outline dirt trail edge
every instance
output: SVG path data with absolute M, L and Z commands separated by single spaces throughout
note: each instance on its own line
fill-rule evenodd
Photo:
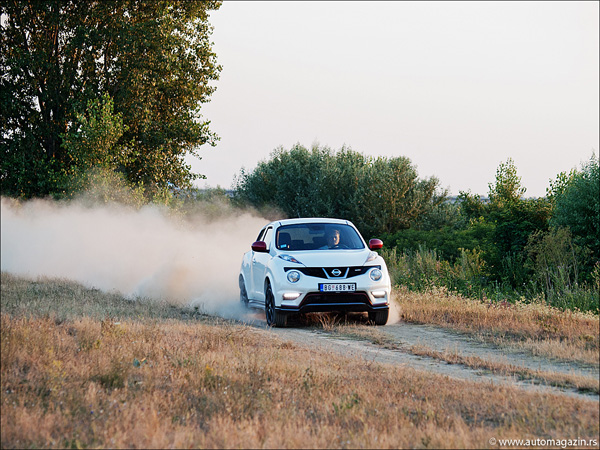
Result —
M 257 319 L 257 315 L 253 315 L 243 322 L 255 328 L 296 344 L 333 352 L 352 357 L 359 357 L 366 361 L 401 366 L 460 379 L 513 386 L 530 391 L 572 396 L 583 399 L 599 401 L 600 397 L 594 393 L 580 392 L 574 389 L 557 387 L 543 384 L 539 381 L 521 380 L 514 376 L 506 376 L 492 373 L 486 370 L 472 368 L 462 364 L 451 364 L 431 357 L 414 355 L 408 350 L 414 346 L 421 345 L 438 352 L 450 352 L 466 357 L 474 357 L 533 370 L 586 377 L 597 380 L 599 376 L 598 367 L 582 365 L 533 356 L 516 350 L 501 348 L 486 344 L 454 331 L 433 326 L 399 323 L 376 328 L 385 335 L 398 347 L 394 349 L 383 348 L 365 340 L 343 337 L 309 327 L 269 328 L 263 320 Z

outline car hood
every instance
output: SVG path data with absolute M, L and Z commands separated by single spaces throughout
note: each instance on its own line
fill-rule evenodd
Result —
M 353 250 L 324 250 L 312 251 L 290 252 L 289 254 L 294 257 L 307 267 L 339 267 L 360 266 L 364 265 L 371 252 L 369 249 Z

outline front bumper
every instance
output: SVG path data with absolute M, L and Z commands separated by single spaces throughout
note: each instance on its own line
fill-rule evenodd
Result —
M 361 266 L 315 267 L 279 267 L 269 277 L 273 291 L 275 308 L 279 312 L 285 314 L 292 314 L 314 312 L 372 312 L 389 310 L 391 298 L 391 285 L 385 262 L 377 261 L 371 265 Z M 344 290 L 324 291 L 322 284 L 335 284 L 353 285 L 351 290 Z M 288 280 L 287 275 L 292 269 L 302 273 L 295 283 Z M 369 276 L 373 269 L 379 269 L 382 273 L 381 279 L 375 281 Z
M 365 292 L 341 293 L 330 293 L 312 292 L 305 295 L 299 305 L 287 304 L 283 301 L 281 307 L 274 308 L 279 312 L 285 314 L 300 314 L 312 312 L 367 312 L 384 311 L 389 309 L 389 303 L 373 304 L 369 295 Z

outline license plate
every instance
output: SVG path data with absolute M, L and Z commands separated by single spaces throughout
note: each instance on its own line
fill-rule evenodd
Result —
M 324 292 L 354 292 L 356 289 L 356 283 L 338 283 L 334 284 L 328 283 L 319 283 L 319 291 Z

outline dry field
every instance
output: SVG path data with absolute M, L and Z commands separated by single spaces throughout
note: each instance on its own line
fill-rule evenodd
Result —
M 541 303 L 495 303 L 488 301 L 478 301 L 451 294 L 443 289 L 424 294 L 419 294 L 403 290 L 398 291 L 397 296 L 401 305 L 401 320 L 412 323 L 426 323 L 454 329 L 478 338 L 483 341 L 527 351 L 534 355 L 538 355 L 590 364 L 598 365 L 600 352 L 600 339 L 599 316 L 594 314 L 560 310 Z
M 128 301 L 115 294 L 107 294 L 66 281 L 48 280 L 29 281 L 1 273 L 1 448 L 150 448 L 154 447 L 265 448 L 498 448 L 498 439 L 596 439 L 600 436 L 598 401 L 528 392 L 510 387 L 465 381 L 316 350 L 275 337 L 270 331 L 205 316 L 191 309 L 143 301 Z M 519 335 L 511 341 L 570 340 L 582 360 L 598 346 L 598 318 L 576 315 L 545 319 L 536 333 L 532 324 L 540 322 L 539 316 L 515 310 L 511 319 L 498 307 L 498 317 L 487 318 L 458 299 L 447 300 L 465 309 L 463 321 L 451 318 L 462 314 L 439 300 L 421 300 L 423 316 L 418 316 L 418 296 L 401 299 L 403 319 L 418 321 L 427 316 L 440 317 L 438 325 L 462 326 L 487 338 L 502 339 Z M 495 315 L 497 309 L 483 305 Z

